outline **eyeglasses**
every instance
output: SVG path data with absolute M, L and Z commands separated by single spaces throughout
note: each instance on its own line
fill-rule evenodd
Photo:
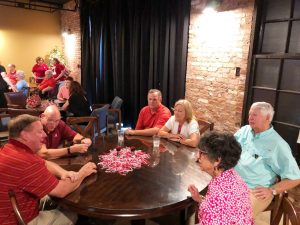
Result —
M 207 152 L 203 150 L 199 149 L 198 154 L 197 152 L 197 157 L 196 162 L 199 162 L 199 159 L 203 156 L 201 155 L 207 154 Z

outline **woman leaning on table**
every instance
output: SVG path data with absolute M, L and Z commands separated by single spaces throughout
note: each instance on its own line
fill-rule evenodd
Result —
M 174 114 L 159 131 L 158 134 L 160 137 L 167 138 L 170 140 L 175 141 L 188 146 L 195 147 L 198 145 L 200 137 L 198 123 L 195 118 L 191 104 L 188 100 L 182 99 L 176 102 L 174 109 Z
M 249 190 L 246 184 L 240 176 L 235 172 L 233 168 L 237 163 L 240 158 L 241 152 L 241 147 L 232 134 L 223 134 L 214 132 L 203 135 L 200 141 L 197 159 L 200 169 L 212 176 L 212 179 L 208 185 L 208 190 L 205 196 L 206 197 L 200 196 L 198 189 L 194 185 L 190 185 L 188 189 L 193 199 L 199 203 L 199 212 L 198 210 L 199 225 L 210 225 L 215 224 L 234 225 L 253 225 L 252 210 L 249 195 Z

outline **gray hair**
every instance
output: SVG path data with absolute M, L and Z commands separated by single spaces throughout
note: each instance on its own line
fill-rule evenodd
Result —
M 16 72 L 16 76 L 20 78 L 20 79 L 24 79 L 25 77 L 25 72 L 21 70 L 19 70 Z
M 46 77 L 47 76 L 51 74 L 51 78 L 53 74 L 53 71 L 51 70 L 46 70 L 45 73 Z
M 156 89 L 150 89 L 148 92 L 148 96 L 150 94 L 157 93 L 158 97 L 162 98 L 162 94 L 160 90 Z
M 27 114 L 22 114 L 10 120 L 10 121 L 8 125 L 9 137 L 12 138 L 17 138 L 19 137 L 21 132 L 24 130 L 29 128 L 31 124 L 37 121 L 40 121 L 40 118 L 38 117 Z
M 268 115 L 270 119 L 270 123 L 272 121 L 274 114 L 274 110 L 271 104 L 266 102 L 256 102 L 251 105 L 251 108 L 259 109 L 262 113 L 262 114 L 266 116 Z
M 8 67 L 12 67 L 15 68 L 16 67 L 15 64 L 8 64 Z

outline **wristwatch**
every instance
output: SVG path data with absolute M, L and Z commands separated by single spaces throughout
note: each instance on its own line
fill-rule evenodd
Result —
M 275 188 L 273 187 L 271 187 L 272 195 L 275 196 L 277 195 L 277 192 Z

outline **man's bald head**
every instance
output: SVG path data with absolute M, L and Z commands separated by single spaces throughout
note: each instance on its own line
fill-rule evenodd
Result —
M 44 113 L 42 113 L 41 117 L 41 121 L 46 132 L 50 132 L 54 130 L 58 125 L 59 121 L 60 121 L 61 117 L 58 107 L 55 105 L 50 105 L 45 109 Z

